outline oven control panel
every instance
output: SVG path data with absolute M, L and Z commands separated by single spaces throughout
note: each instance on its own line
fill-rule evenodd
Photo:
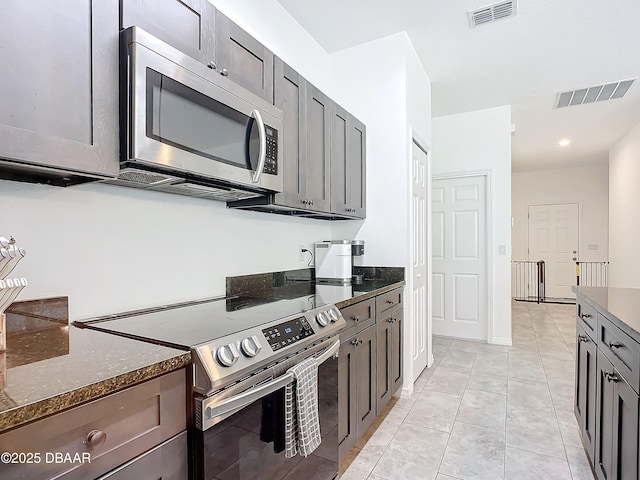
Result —
M 314 334 L 315 333 L 305 316 L 301 316 L 279 324 L 271 326 L 262 330 L 262 332 L 274 352 L 280 349 L 288 346 Z

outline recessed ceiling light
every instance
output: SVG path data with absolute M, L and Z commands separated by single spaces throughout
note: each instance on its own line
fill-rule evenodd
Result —
M 568 146 L 571 142 L 570 140 L 565 138 L 565 139 L 560 140 L 558 143 L 559 146 L 562 147 Z

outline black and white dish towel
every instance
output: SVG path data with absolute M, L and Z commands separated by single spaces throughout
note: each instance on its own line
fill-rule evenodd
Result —
M 298 453 L 305 457 L 311 454 L 321 443 L 321 437 L 318 412 L 318 367 L 316 358 L 312 356 L 287 370 L 294 375 L 294 381 L 285 387 L 285 458 L 292 458 Z

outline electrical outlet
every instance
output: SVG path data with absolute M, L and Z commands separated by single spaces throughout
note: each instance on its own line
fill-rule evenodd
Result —
M 298 248 L 299 254 L 299 261 L 304 261 L 304 257 L 306 248 L 304 245 L 300 244 Z

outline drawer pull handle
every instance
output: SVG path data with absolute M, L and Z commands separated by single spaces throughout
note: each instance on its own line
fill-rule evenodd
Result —
M 619 381 L 619 377 L 614 373 L 616 372 L 604 372 L 604 375 L 608 382 L 612 382 L 616 383 Z
M 585 335 L 579 335 L 578 338 L 580 342 L 588 342 L 589 340 L 587 336 Z
M 610 341 L 608 345 L 609 345 L 610 348 L 616 348 L 624 347 L 624 345 L 622 343 L 618 342 L 614 342 Z
M 592 315 L 587 313 L 583 313 L 582 315 L 581 313 L 581 318 L 583 319 L 587 319 L 592 317 Z
M 96 448 L 102 445 L 106 440 L 107 436 L 105 432 L 100 430 L 92 430 L 87 436 L 86 443 L 90 449 Z
M 360 317 L 358 316 L 352 316 L 351 318 L 354 322 L 358 322 L 360 321 Z
M 391 300 L 387 300 L 387 303 L 392 305 L 393 304 L 395 303 Z

